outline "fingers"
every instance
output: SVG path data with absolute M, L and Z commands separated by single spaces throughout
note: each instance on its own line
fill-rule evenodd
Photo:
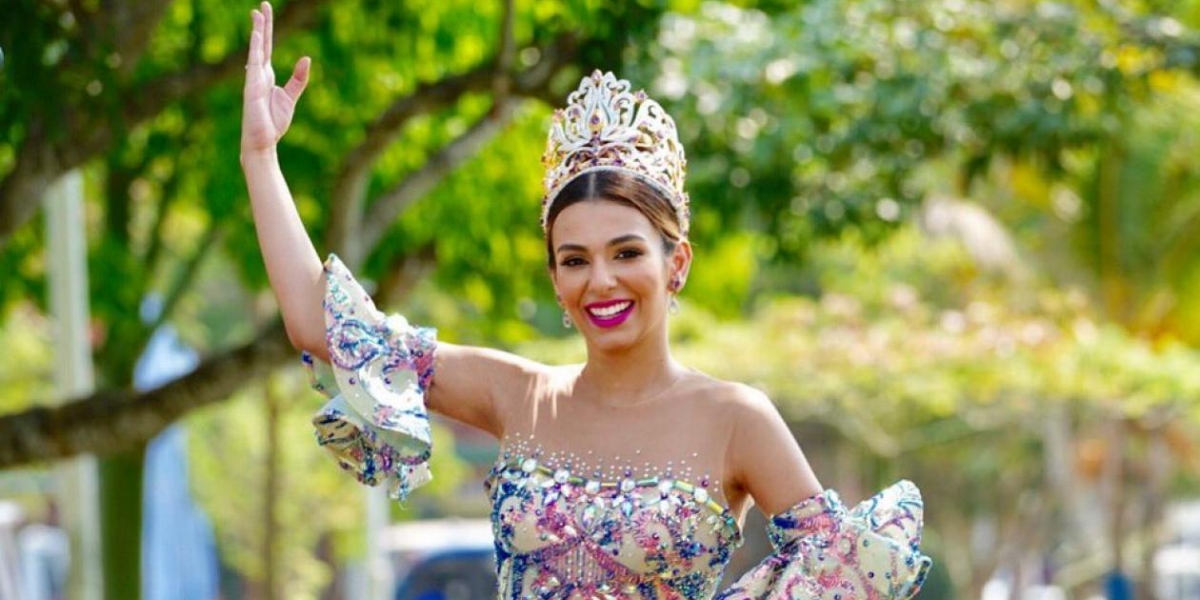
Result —
M 262 16 L 257 10 L 252 12 L 253 28 L 250 38 L 247 65 L 247 69 L 259 68 L 264 64 L 263 47 L 263 35 L 261 30 Z
M 269 2 L 264 1 L 261 5 L 262 13 L 264 17 L 264 58 L 265 62 L 269 63 L 271 59 L 273 46 L 273 9 Z
M 294 101 L 298 100 L 305 88 L 308 82 L 311 64 L 311 59 L 308 57 L 302 57 L 297 63 L 295 68 L 291 77 L 285 86 L 285 91 Z

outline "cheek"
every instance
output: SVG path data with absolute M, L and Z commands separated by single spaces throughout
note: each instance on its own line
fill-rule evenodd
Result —
M 559 270 L 557 274 L 552 281 L 557 296 L 565 301 L 578 295 L 582 288 L 580 279 L 577 273 L 573 273 L 568 270 Z
M 636 282 L 635 284 L 638 289 L 643 295 L 656 296 L 660 295 L 660 293 L 665 294 L 665 289 L 666 281 L 663 274 L 657 270 L 651 269 L 644 269 L 635 274 L 631 274 L 630 281 Z

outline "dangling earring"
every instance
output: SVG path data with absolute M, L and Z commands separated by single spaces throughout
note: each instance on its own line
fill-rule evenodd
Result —
M 563 308 L 562 320 L 563 328 L 570 329 L 574 326 L 563 304 L 561 296 L 556 296 L 556 300 L 562 309 Z
M 668 308 L 669 313 L 674 315 L 679 314 L 681 307 L 677 296 L 682 287 L 682 281 L 680 276 L 677 275 L 672 278 L 670 288 L 670 296 Z

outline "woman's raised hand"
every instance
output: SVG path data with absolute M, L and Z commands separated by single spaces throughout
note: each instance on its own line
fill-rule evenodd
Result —
M 307 85 L 311 61 L 307 56 L 299 59 L 288 82 L 282 87 L 276 85 L 275 75 L 271 65 L 271 57 L 273 41 L 273 14 L 270 2 L 262 2 L 260 8 L 252 11 L 253 30 L 251 34 L 244 92 L 241 150 L 243 155 L 271 151 L 289 127 L 294 114 L 296 103 Z

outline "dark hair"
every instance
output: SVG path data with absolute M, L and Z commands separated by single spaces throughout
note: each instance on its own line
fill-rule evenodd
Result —
M 662 236 L 664 252 L 669 255 L 683 239 L 682 228 L 672 202 L 655 186 L 648 183 L 639 176 L 628 171 L 599 169 L 585 172 L 568 182 L 558 193 L 552 201 L 546 219 L 546 240 L 549 265 L 552 269 L 555 265 L 552 237 L 552 229 L 558 215 L 569 206 L 585 201 L 606 200 L 632 207 L 642 213 Z

